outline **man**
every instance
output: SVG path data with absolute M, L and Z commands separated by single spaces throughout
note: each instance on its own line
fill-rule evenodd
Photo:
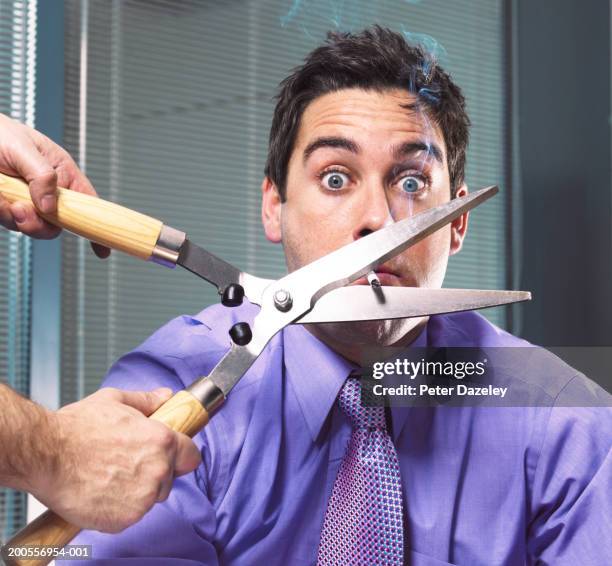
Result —
M 76 525 L 108 532 L 117 532 L 138 521 L 153 504 L 167 498 L 174 476 L 192 471 L 200 461 L 198 451 L 190 439 L 146 418 L 170 397 L 171 391 L 164 387 L 148 392 L 133 392 L 105 389 L 53 413 L 23 397 L 0 383 L 0 485 L 30 492 L 46 505 Z M 0 114 L 0 172 L 26 178 L 38 210 L 49 213 L 56 209 L 56 185 L 95 195 L 94 189 L 66 151 L 38 132 Z M 10 204 L 0 197 L 0 223 L 6 227 L 40 239 L 58 236 L 59 229 L 43 220 L 32 205 Z M 107 257 L 110 251 L 94 244 L 94 249 L 100 257 Z
M 92 545 L 94 562 L 118 564 L 415 564 L 601 564 L 610 553 L 605 500 L 609 490 L 609 443 L 610 415 L 609 409 L 562 407 L 574 392 L 596 406 L 607 394 L 558 360 L 552 383 L 544 393 L 554 407 L 506 408 L 391 408 L 386 414 L 370 411 L 359 404 L 359 384 L 352 376 L 364 348 L 371 344 L 411 346 L 527 346 L 473 312 L 417 320 L 340 324 L 310 328 L 291 325 L 273 339 L 196 441 L 204 458 L 194 474 L 177 479 L 168 500 L 118 536 L 85 532 L 74 542 Z M 262 219 L 267 239 L 283 244 L 290 271 L 385 225 L 468 192 L 463 178 L 468 126 L 463 97 L 448 75 L 398 34 L 376 27 L 357 34 L 334 34 L 282 83 L 271 131 L 268 161 L 262 189 Z M 167 386 L 177 390 L 210 371 L 229 347 L 228 330 L 237 321 L 252 321 L 257 309 L 247 305 L 232 310 L 216 305 L 195 316 L 173 320 L 112 368 L 104 384 L 124 388 Z M 467 214 L 376 269 L 383 285 L 441 286 L 448 256 L 459 251 L 467 229 Z

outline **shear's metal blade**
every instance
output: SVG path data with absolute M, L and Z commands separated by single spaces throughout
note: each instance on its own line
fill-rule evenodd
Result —
M 275 289 L 282 288 L 290 292 L 294 299 L 295 317 L 309 309 L 321 296 L 335 288 L 345 286 L 409 247 L 428 236 L 440 228 L 494 195 L 499 191 L 496 185 L 475 192 L 464 197 L 454 199 L 440 206 L 430 209 L 381 229 L 341 248 L 293 272 L 280 280 L 274 285 Z
M 333 322 L 378 320 L 415 317 L 479 309 L 523 301 L 531 300 L 531 293 L 522 291 L 454 289 L 436 289 L 386 286 L 375 288 L 363 285 L 356 285 L 332 290 L 319 299 L 311 311 L 295 322 L 301 324 Z

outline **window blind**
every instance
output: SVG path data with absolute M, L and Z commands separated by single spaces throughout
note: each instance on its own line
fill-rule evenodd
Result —
M 30 244 L 28 239 L 16 233 L 0 229 L 0 381 L 27 396 L 29 392 L 30 270 Z M 36 2 L 0 0 L 0 112 L 32 125 L 34 118 L 34 93 Z M 0 487 L 0 546 L 26 522 L 26 494 Z
M 278 82 L 344 17 L 337 7 L 344 4 L 355 29 L 376 21 L 397 30 L 432 36 L 447 50 L 446 66 L 465 91 L 473 126 L 466 180 L 475 188 L 505 180 L 505 64 L 502 0 L 429 0 L 412 4 L 402 0 L 359 4 L 369 7 L 360 14 L 355 12 L 356 2 L 320 2 L 313 4 L 276 0 L 215 2 L 208 0 L 66 1 L 66 84 L 65 143 L 70 152 L 80 161 L 102 197 L 136 208 L 188 233 L 193 240 L 236 265 L 261 276 L 277 277 L 285 271 L 282 249 L 265 241 L 259 218 L 260 191 L 274 96 Z M 67 234 L 63 244 L 62 402 L 68 402 L 95 389 L 112 362 L 173 316 L 197 312 L 217 299 L 214 289 L 180 269 L 174 272 L 115 253 L 107 262 L 98 261 L 83 243 Z M 473 214 L 466 248 L 451 261 L 446 286 L 505 288 L 505 198 L 498 197 Z M 498 324 L 504 325 L 504 311 L 492 310 L 487 315 Z

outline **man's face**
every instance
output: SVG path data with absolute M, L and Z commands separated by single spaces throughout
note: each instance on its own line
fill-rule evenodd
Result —
M 359 89 L 345 89 L 316 98 L 304 111 L 288 169 L 286 202 L 281 204 L 275 188 L 267 178 L 263 184 L 263 220 L 268 240 L 282 241 L 289 271 L 293 271 L 341 247 L 385 226 L 450 200 L 450 182 L 443 135 L 423 111 L 406 109 L 405 105 L 415 101 L 411 94 L 402 90 L 370 91 Z M 449 255 L 459 250 L 467 225 L 466 215 L 378 267 L 376 271 L 383 285 L 440 288 L 443 281 Z M 315 334 L 328 341 L 386 345 L 397 343 L 423 321 L 418 319 L 320 325 Z M 468 192 L 462 186 L 457 196 Z M 356 284 L 367 284 L 362 278 Z

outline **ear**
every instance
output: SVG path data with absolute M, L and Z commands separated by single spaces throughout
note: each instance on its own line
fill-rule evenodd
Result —
M 266 238 L 273 243 L 280 243 L 282 234 L 281 231 L 281 201 L 279 192 L 275 184 L 266 176 L 263 181 L 261 186 L 262 194 L 262 222 Z
M 451 241 L 449 255 L 453 255 L 460 251 L 467 232 L 469 212 L 465 212 L 451 223 Z M 466 184 L 462 184 L 458 189 L 456 194 L 456 198 L 462 197 L 468 195 L 468 188 Z

